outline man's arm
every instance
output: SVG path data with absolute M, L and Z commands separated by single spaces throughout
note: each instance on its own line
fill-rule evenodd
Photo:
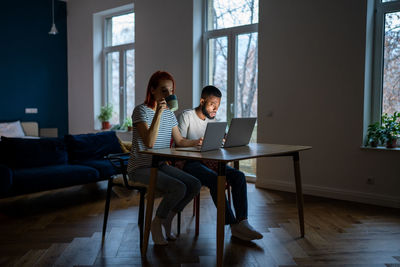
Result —
M 185 138 L 182 137 L 179 130 L 177 126 L 176 126 L 172 128 L 172 136 L 176 145 L 180 147 L 188 147 L 193 146 L 202 145 L 203 138 L 202 138 L 195 140 L 189 140 Z

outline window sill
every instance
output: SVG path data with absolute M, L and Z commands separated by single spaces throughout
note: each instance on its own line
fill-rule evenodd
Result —
M 391 148 L 387 148 L 383 146 L 374 147 L 366 146 L 361 146 L 360 148 L 364 150 L 372 150 L 389 151 L 400 151 L 400 147 Z
M 102 129 L 98 128 L 100 129 L 94 129 L 94 132 L 98 132 L 111 131 L 111 127 L 110 129 Z M 124 130 L 112 130 L 112 131 L 125 133 L 126 132 L 130 132 L 132 131 Z

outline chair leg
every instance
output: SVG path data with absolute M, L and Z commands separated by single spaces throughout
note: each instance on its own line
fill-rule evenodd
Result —
M 181 212 L 178 212 L 177 217 L 177 234 L 179 237 L 181 230 Z
M 141 190 L 139 190 L 140 196 L 139 211 L 138 222 L 140 234 L 140 248 L 142 247 L 143 239 L 144 220 L 144 197 L 146 193 L 146 189 L 145 188 Z
M 231 197 L 230 186 L 228 183 L 226 186 L 226 189 L 228 197 L 228 202 L 230 208 L 232 206 L 231 201 Z
M 193 200 L 193 215 L 191 216 L 195 216 L 196 212 L 196 207 L 197 195 Z
M 112 186 L 113 186 L 112 178 L 111 178 L 108 180 L 107 193 L 105 205 L 104 216 L 103 224 L 102 237 L 102 243 L 104 243 L 104 241 L 106 230 L 108 218 L 110 202 Z
M 195 209 L 196 213 L 195 230 L 195 236 L 198 236 L 199 234 L 199 225 L 200 209 L 200 194 L 198 194 L 195 198 L 196 207 Z

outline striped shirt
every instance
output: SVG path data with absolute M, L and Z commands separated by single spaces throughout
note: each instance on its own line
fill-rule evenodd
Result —
M 145 122 L 149 128 L 155 115 L 155 111 L 148 107 L 144 103 L 135 107 L 132 116 L 133 127 L 132 136 L 132 147 L 127 172 L 131 173 L 138 168 L 151 167 L 152 157 L 149 155 L 139 153 L 140 150 L 144 150 L 148 148 L 144 143 L 135 125 L 140 122 Z M 160 123 L 158 134 L 153 149 L 167 148 L 171 146 L 170 145 L 172 134 L 172 128 L 178 125 L 177 120 L 174 113 L 168 109 L 162 111 Z

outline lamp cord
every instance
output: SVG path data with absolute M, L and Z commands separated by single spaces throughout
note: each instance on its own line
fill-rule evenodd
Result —
M 54 25 L 54 0 L 52 0 L 52 22 Z

